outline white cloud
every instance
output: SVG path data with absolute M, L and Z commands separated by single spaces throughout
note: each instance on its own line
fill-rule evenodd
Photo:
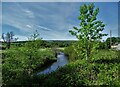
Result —
M 29 10 L 23 10 L 29 18 L 34 18 L 35 17 L 33 12 Z
M 25 25 L 27 26 L 26 27 L 31 28 L 33 27 L 29 25 Z
M 78 25 L 76 21 L 77 19 L 77 15 L 79 15 L 79 7 L 81 3 L 75 3 L 77 4 L 69 3 L 35 3 L 13 3 L 9 4 L 3 4 L 3 24 L 7 24 L 8 25 L 13 26 L 22 31 L 31 34 L 36 30 L 40 33 L 40 37 L 43 37 L 43 39 L 75 39 L 75 37 L 71 36 L 69 33 L 69 29 L 73 29 L 73 26 L 75 26 L 79 27 L 79 22 Z M 22 37 L 25 38 L 22 36 L 20 36 L 22 40 Z M 104 32 L 108 32 L 107 30 Z M 76 19 L 74 18 L 75 16 L 76 18 Z
M 49 28 L 38 25 L 36 26 L 39 27 L 41 29 L 48 31 L 52 30 L 50 29 Z

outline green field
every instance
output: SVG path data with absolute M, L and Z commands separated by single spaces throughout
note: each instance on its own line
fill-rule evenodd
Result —
M 2 51 L 2 64 L 3 82 L 3 86 L 14 85 L 20 85 L 24 86 L 26 85 L 30 86 L 31 85 L 41 87 L 75 87 L 86 86 L 99 85 L 97 86 L 104 85 L 109 85 L 114 86 L 114 85 L 119 87 L 120 78 L 119 77 L 120 71 L 119 66 L 120 68 L 120 51 L 112 50 L 97 50 L 99 51 L 95 54 L 94 54 L 92 58 L 86 61 L 85 58 L 75 58 L 78 56 L 72 51 L 74 51 L 71 47 L 67 47 L 61 48 L 62 47 L 56 48 L 56 49 L 60 51 L 62 51 L 68 56 L 69 64 L 68 64 L 53 72 L 49 74 L 36 76 L 35 73 L 42 70 L 49 65 L 56 61 L 55 53 L 55 48 L 45 48 L 47 49 L 39 48 L 41 49 L 34 48 L 34 50 L 28 47 L 21 47 L 17 48 L 13 48 L 6 50 Z

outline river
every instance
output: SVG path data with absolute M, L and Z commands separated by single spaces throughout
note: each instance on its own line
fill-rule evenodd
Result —
M 42 71 L 37 73 L 37 75 L 43 74 L 47 74 L 52 72 L 53 71 L 57 70 L 58 68 L 63 66 L 67 64 L 68 64 L 68 60 L 64 53 L 62 52 L 60 52 L 57 56 L 57 61 L 55 62 L 50 66 Z

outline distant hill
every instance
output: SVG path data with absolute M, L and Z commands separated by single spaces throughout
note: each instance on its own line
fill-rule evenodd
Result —
M 76 42 L 78 40 L 43 40 L 41 41 L 52 42 Z M 16 41 L 14 42 L 11 43 L 22 43 L 31 42 L 29 41 Z M 5 43 L 1 41 L 0 41 L 1 43 Z
M 73 43 L 77 41 L 78 40 L 41 40 L 39 44 L 41 47 L 65 47 L 69 46 Z M 19 46 L 23 46 L 25 43 L 32 42 L 30 41 L 18 41 L 14 42 L 11 42 L 11 45 L 15 45 L 21 47 Z M 4 46 L 4 44 L 6 42 L 2 42 Z

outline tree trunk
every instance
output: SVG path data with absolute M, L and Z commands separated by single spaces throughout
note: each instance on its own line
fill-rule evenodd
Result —
M 10 42 L 7 42 L 7 48 L 10 49 Z

